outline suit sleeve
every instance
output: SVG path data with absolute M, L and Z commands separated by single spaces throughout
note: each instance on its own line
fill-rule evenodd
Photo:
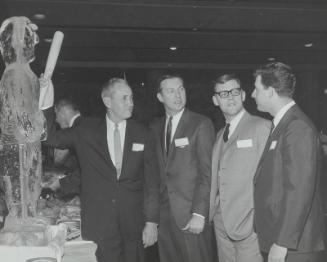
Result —
M 308 125 L 304 121 L 297 120 L 290 123 L 283 138 L 282 159 L 282 166 L 283 194 L 280 205 L 281 206 L 276 225 L 276 239 L 275 243 L 281 246 L 291 249 L 297 249 L 309 213 L 312 206 L 316 186 L 318 162 L 317 162 L 319 142 L 316 132 Z
M 144 156 L 144 184 L 145 182 L 144 189 L 144 210 L 145 218 L 146 222 L 150 222 L 159 223 L 159 192 L 160 180 L 158 164 L 156 156 L 155 143 L 153 131 L 149 131 L 146 141 Z
M 66 194 L 76 194 L 80 193 L 80 186 L 81 180 L 80 176 L 81 176 L 78 162 L 74 153 L 70 152 L 69 153 L 69 158 L 67 162 L 68 167 L 69 171 L 66 173 L 66 177 L 60 179 L 60 184 L 62 191 Z
M 211 181 L 211 171 L 212 151 L 215 139 L 215 134 L 213 126 L 211 120 L 207 119 L 203 121 L 199 127 L 196 143 L 197 167 L 198 174 L 196 184 L 194 195 L 192 203 L 192 213 L 196 213 L 208 218 L 210 193 Z

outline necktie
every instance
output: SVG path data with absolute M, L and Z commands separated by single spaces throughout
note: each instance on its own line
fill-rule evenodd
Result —
M 118 179 L 121 173 L 122 163 L 122 154 L 121 141 L 120 132 L 118 128 L 118 124 L 115 124 L 114 135 L 114 147 L 115 161 L 115 165 L 117 172 L 117 177 Z
M 171 141 L 172 124 L 172 116 L 170 116 L 168 121 L 166 133 L 166 152 L 168 156 L 168 154 Z
M 225 127 L 225 129 L 223 135 L 223 141 L 226 142 L 228 141 L 229 129 L 230 125 L 228 122 Z

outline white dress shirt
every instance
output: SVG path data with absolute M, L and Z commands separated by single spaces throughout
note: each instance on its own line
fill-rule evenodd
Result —
M 114 135 L 115 123 L 109 119 L 110 118 L 106 115 L 107 134 L 107 142 L 110 155 L 112 161 L 115 165 L 115 161 L 114 142 Z M 120 134 L 122 150 L 122 155 L 123 153 L 124 145 L 126 129 L 126 120 L 124 120 L 119 123 L 118 122 L 118 127 Z
M 181 118 L 185 108 L 183 109 L 178 113 L 173 116 L 172 121 L 171 139 L 170 143 L 171 142 L 172 142 L 174 136 L 179 122 Z M 165 130 L 165 137 L 166 139 L 167 127 L 170 115 L 166 115 Z M 166 145 L 165 146 L 166 148 Z
M 237 126 L 245 112 L 245 109 L 244 108 L 228 123 L 230 124 L 228 138 L 230 138 L 235 130 Z
M 81 116 L 81 114 L 79 113 L 75 115 L 70 119 L 69 123 L 69 127 L 72 127 L 74 122 L 77 117 Z

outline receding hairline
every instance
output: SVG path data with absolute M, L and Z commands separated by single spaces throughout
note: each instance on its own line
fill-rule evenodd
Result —
M 117 85 L 125 85 L 131 89 L 130 85 L 128 83 L 125 79 L 119 78 L 111 78 L 110 80 L 105 83 L 102 87 L 102 88 L 101 94 L 102 98 L 105 97 L 112 97 L 112 94 L 116 91 L 117 87 Z
M 167 80 L 175 79 L 179 79 L 182 83 L 184 86 L 184 81 L 182 77 L 183 76 L 181 76 L 177 74 L 164 74 L 166 75 L 162 75 L 158 80 L 157 91 L 157 93 L 160 93 L 162 89 L 162 83 L 166 81 Z

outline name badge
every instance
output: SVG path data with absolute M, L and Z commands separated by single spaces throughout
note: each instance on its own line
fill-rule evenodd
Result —
M 278 141 L 272 141 L 271 145 L 270 146 L 269 150 L 274 150 L 276 148 L 277 142 Z
M 144 144 L 137 143 L 133 143 L 132 147 L 132 151 L 144 151 Z
M 244 140 L 238 140 L 237 143 L 237 148 L 242 148 L 253 147 L 253 143 L 252 139 L 248 139 Z
M 187 137 L 183 138 L 176 139 L 174 140 L 176 148 L 177 147 L 184 147 L 188 145 L 189 145 L 189 141 Z

